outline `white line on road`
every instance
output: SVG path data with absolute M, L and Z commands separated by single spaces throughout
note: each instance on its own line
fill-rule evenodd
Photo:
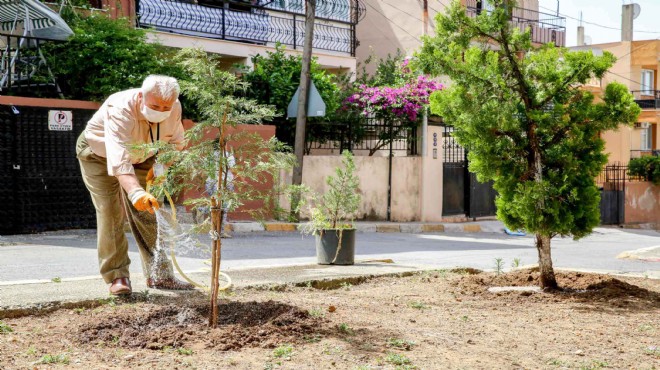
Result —
M 483 238 L 461 237 L 448 236 L 436 235 L 419 235 L 419 238 L 438 240 L 453 241 L 464 242 L 477 243 L 492 244 L 511 245 L 528 246 L 532 247 L 534 242 L 533 240 L 529 239 L 522 239 L 518 240 L 510 239 L 493 239 Z

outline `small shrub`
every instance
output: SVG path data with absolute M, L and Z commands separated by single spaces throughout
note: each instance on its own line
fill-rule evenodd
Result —
M 501 258 L 495 258 L 495 271 L 497 275 L 499 275 L 503 272 L 504 264 L 504 260 Z
M 320 309 L 312 309 L 308 311 L 308 312 L 311 317 L 316 318 L 324 317 L 325 315 L 324 311 Z
M 62 279 L 59 277 L 55 277 L 51 279 L 52 282 L 57 283 L 61 283 Z
M 411 308 L 420 309 L 420 310 L 427 309 L 430 307 L 422 302 L 412 301 L 414 302 L 410 302 L 409 305 Z
M 519 258 L 514 258 L 511 265 L 513 269 L 520 267 L 521 265 L 521 259 Z

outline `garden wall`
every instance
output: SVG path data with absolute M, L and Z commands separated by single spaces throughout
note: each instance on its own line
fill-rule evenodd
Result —
M 660 223 L 660 186 L 654 184 L 650 182 L 627 182 L 625 185 L 625 224 L 646 223 Z

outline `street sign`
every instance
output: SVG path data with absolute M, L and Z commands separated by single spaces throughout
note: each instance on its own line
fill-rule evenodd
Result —
M 49 130 L 56 131 L 73 131 L 72 118 L 72 111 L 49 110 L 48 115 L 48 126 Z
M 326 106 L 323 100 L 313 82 L 314 81 L 310 81 L 310 88 L 308 93 L 307 112 L 307 117 L 320 117 L 325 116 Z M 297 118 L 298 100 L 300 89 L 300 85 L 292 98 L 288 106 L 287 113 L 287 118 Z

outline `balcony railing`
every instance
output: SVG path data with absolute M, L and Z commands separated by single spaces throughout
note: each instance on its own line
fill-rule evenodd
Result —
M 566 23 L 566 18 L 525 8 L 512 7 L 510 19 L 513 26 L 518 28 L 522 31 L 529 29 L 531 33 L 531 42 L 542 44 L 553 42 L 556 46 L 565 47 Z M 485 12 L 491 12 L 486 2 L 479 0 L 465 0 L 468 16 L 474 17 Z
M 61 42 L 34 37 L 6 34 L 0 34 L 0 95 L 17 95 L 35 97 L 62 97 L 61 91 L 54 77 L 47 66 L 45 57 L 41 49 L 45 43 Z
M 631 159 L 636 158 L 638 158 L 646 156 L 660 156 L 660 150 L 653 150 L 649 149 L 647 150 L 631 150 L 630 152 L 631 156 L 630 154 Z
M 630 91 L 633 95 L 635 101 L 641 109 L 660 109 L 660 90 L 637 90 L 635 91 Z
M 280 1 L 256 1 L 252 5 L 229 6 L 233 2 L 209 1 L 194 3 L 172 0 L 137 0 L 137 27 L 148 27 L 167 32 L 265 45 L 278 42 L 296 49 L 301 48 L 305 35 L 304 0 L 291 0 L 285 3 Z M 354 56 L 357 45 L 356 32 L 356 24 L 364 15 L 365 8 L 359 0 L 318 0 L 317 5 L 317 20 L 314 31 L 313 48 L 345 53 Z

